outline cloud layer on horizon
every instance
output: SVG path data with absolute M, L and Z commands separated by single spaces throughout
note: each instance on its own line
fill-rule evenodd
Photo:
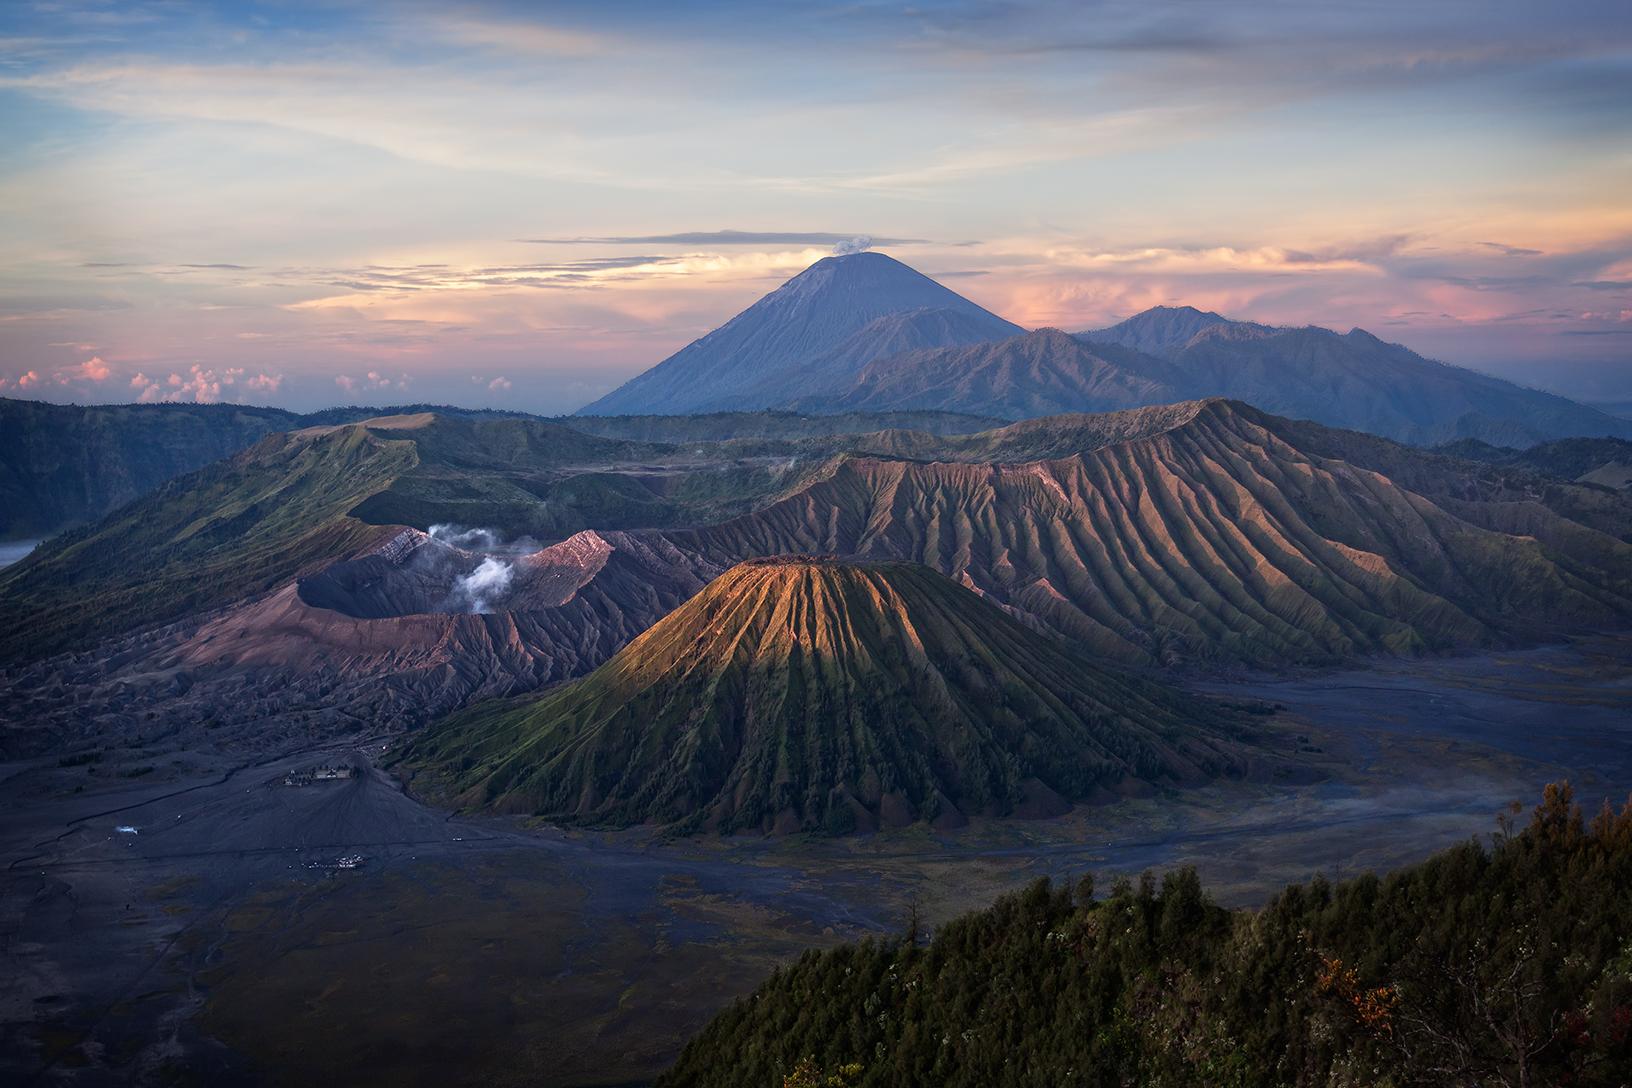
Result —
M 852 7 L 564 3 L 359 6 L 69 2 L 1 12 L 0 231 L 0 394 L 92 399 L 210 397 L 317 407 L 346 392 L 454 400 L 560 411 L 592 398 L 716 325 L 865 226 L 878 245 L 1021 324 L 1094 327 L 1153 304 L 1183 302 L 1268 322 L 1360 325 L 1433 355 L 1581 396 L 1632 400 L 1632 158 L 1632 23 L 1621 4 L 1579 0 L 1547 7 L 1390 3 L 1354 8 L 1263 0 L 1250 4 L 982 2 Z

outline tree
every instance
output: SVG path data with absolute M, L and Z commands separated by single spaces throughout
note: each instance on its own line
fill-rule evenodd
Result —
M 837 1067 L 830 1073 L 824 1072 L 812 1055 L 801 1059 L 783 1081 L 783 1088 L 851 1088 L 864 1071 L 864 1067 L 859 1063 L 850 1063 Z

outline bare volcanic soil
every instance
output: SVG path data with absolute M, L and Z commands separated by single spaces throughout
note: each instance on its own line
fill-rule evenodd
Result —
M 0 764 L 0 1028 L 0 1083 L 81 1085 L 506 1085 L 564 1088 L 650 1083 L 708 1018 L 808 949 L 901 930 L 913 902 L 932 926 L 1045 876 L 1068 881 L 1092 871 L 1103 888 L 1118 876 L 1194 863 L 1225 904 L 1257 906 L 1286 882 L 1387 871 L 1492 828 L 1492 814 L 1550 781 L 1569 777 L 1588 811 L 1632 789 L 1632 643 L 1623 638 L 1505 653 L 1382 663 L 1366 669 L 1218 688 L 1231 699 L 1266 699 L 1288 708 L 1265 728 L 1294 734 L 1331 775 L 1306 785 L 1229 782 L 1074 810 L 1054 820 L 982 820 L 946 833 L 922 824 L 869 836 L 654 839 L 650 832 L 516 831 L 512 823 L 431 811 L 368 767 L 380 744 L 311 745 L 272 759 L 168 744 Z M 287 774 L 343 760 L 366 770 L 361 777 L 288 787 Z
M 1480 468 L 1364 436 L 1283 420 L 1233 402 L 1209 401 L 1098 417 L 1064 417 L 1010 427 L 1023 444 L 1070 448 L 1075 424 L 1079 453 L 1023 462 L 954 463 L 856 456 L 837 461 L 827 475 L 764 509 L 695 531 L 665 533 L 674 544 L 721 562 L 803 550 L 922 562 L 1012 610 L 1113 660 L 1142 664 L 1281 667 L 1369 654 L 1407 655 L 1557 636 L 1564 632 L 1624 625 L 1632 614 L 1632 504 L 1614 493 Z
M 84 654 L 62 655 L 0 674 L 0 754 L 16 755 L 122 737 L 125 741 L 205 734 L 260 752 L 288 742 L 363 730 L 386 735 L 419 726 L 472 700 L 527 692 L 587 672 L 698 590 L 722 568 L 654 538 L 584 531 L 554 546 L 504 560 L 512 574 L 503 594 L 485 602 L 460 593 L 459 585 L 490 557 L 439 543 L 420 531 L 407 528 L 355 560 L 344 561 L 261 597 L 189 622 L 136 633 Z
M 635 507 L 612 511 L 625 529 L 588 529 L 534 551 L 448 546 L 400 523 L 370 524 L 363 513 L 478 509 L 525 526 L 559 522 L 562 487 L 593 475 L 606 495 L 636 489 L 660 452 L 523 421 L 379 420 L 268 440 L 252 452 L 166 487 L 87 531 L 56 539 L 0 575 L 0 611 L 11 618 L 11 645 L 52 646 L 82 630 L 64 653 L 0 657 L 0 756 L 120 736 L 128 740 L 207 732 L 261 751 L 286 741 L 409 729 L 480 699 L 521 694 L 589 672 L 728 567 L 747 558 L 815 552 L 924 563 L 1028 624 L 1118 664 L 1211 673 L 1517 644 L 1624 625 L 1632 615 L 1632 497 L 1606 489 L 1415 450 L 1375 437 L 1276 418 L 1232 402 L 1204 401 L 1102 415 L 1044 418 L 967 436 L 894 431 L 836 439 L 812 462 L 666 477 L 698 529 L 657 528 Z M 736 463 L 737 443 L 685 448 L 693 466 Z M 535 494 L 506 474 L 569 473 Z M 725 505 L 751 511 L 725 520 L 702 515 Z
M 478 707 L 436 725 L 411 745 L 404 760 L 418 788 L 462 805 L 596 824 L 658 823 L 682 829 L 846 832 L 927 820 L 943 827 L 959 825 L 971 814 L 1057 815 L 1073 800 L 1242 773 L 1251 760 L 1244 714 L 1103 668 L 1064 643 L 1029 629 L 974 594 L 921 565 L 784 557 L 744 563 L 730 570 L 590 675 L 533 701 Z

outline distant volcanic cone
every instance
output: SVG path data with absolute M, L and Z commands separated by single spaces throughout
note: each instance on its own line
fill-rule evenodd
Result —
M 536 699 L 480 706 L 437 724 L 404 753 L 416 787 L 453 804 L 597 825 L 653 823 L 683 830 L 846 831 L 925 820 L 948 827 L 973 814 L 1051 815 L 1066 809 L 1066 800 L 1147 788 L 1149 783 L 1198 781 L 1241 769 L 1244 760 L 1235 717 L 1222 708 L 1096 666 L 1066 644 L 1032 631 L 976 595 L 923 566 L 799 557 L 748 561 L 730 569 L 592 673 Z

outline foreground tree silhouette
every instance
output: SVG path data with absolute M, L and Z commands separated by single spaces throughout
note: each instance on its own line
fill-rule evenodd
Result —
M 1471 840 L 1393 874 L 1289 886 L 1258 911 L 1226 911 L 1213 904 L 1190 869 L 1114 882 L 1102 900 L 1088 881 L 1071 890 L 1042 881 L 941 927 L 927 945 L 914 946 L 896 936 L 806 955 L 715 1019 L 688 1047 L 663 1086 L 822 1085 L 838 1069 L 847 1088 L 917 1085 L 960 1088 L 1048 1085 L 1385 1086 L 1392 1088 L 1469 1088 L 1474 1086 L 1626 1088 L 1632 1077 L 1632 804 L 1585 823 L 1568 785 L 1550 786 L 1524 829 L 1506 825 L 1486 844 Z

